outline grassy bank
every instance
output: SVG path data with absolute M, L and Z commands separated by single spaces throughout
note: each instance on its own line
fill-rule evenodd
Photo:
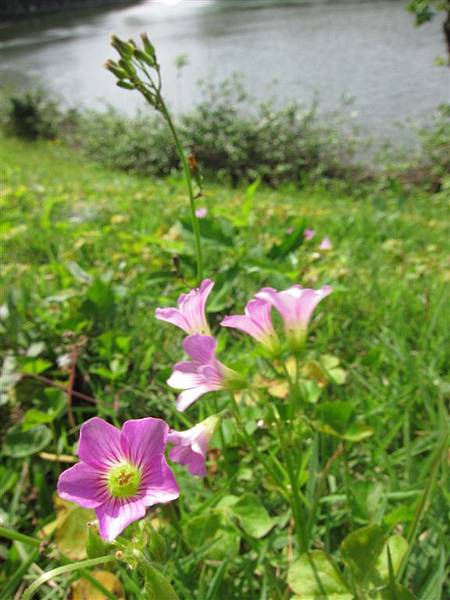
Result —
M 183 185 L 176 176 L 157 181 L 104 169 L 58 143 L 1 138 L 4 161 L 2 177 L 3 255 L 1 332 L 4 363 L 1 427 L 6 460 L 3 478 L 2 516 L 5 525 L 35 536 L 54 518 L 53 493 L 57 476 L 65 465 L 50 457 L 72 453 L 81 421 L 96 414 L 118 423 L 126 418 L 151 415 L 169 418 L 173 427 L 185 427 L 203 415 L 202 403 L 183 416 L 174 410 L 174 395 L 165 384 L 172 363 L 181 358 L 178 346 L 153 316 L 156 306 L 173 305 L 177 295 L 194 283 L 193 249 Z M 321 389 L 321 400 L 346 402 L 356 423 L 364 423 L 373 434 L 358 445 L 321 434 L 319 464 L 339 449 L 340 459 L 329 468 L 314 533 L 318 545 L 337 555 L 339 543 L 350 530 L 374 521 L 408 534 L 429 479 L 433 452 L 444 427 L 442 404 L 447 388 L 444 381 L 448 324 L 445 260 L 448 249 L 448 225 L 444 218 L 448 200 L 448 184 L 436 195 L 418 189 L 408 194 L 395 184 L 382 188 L 375 183 L 348 193 L 337 187 L 230 188 L 209 184 L 201 203 L 209 212 L 201 222 L 207 275 L 217 281 L 209 308 L 222 359 L 245 375 L 253 345 L 242 336 L 238 352 L 227 352 L 231 333 L 217 326 L 223 315 L 241 312 L 248 298 L 264 284 L 281 289 L 295 282 L 314 287 L 330 282 L 334 289 L 312 330 L 315 352 L 336 356 L 347 375 Z M 179 501 L 179 512 L 160 514 L 160 526 L 173 548 L 174 584 L 182 598 L 262 599 L 259 563 L 247 540 L 237 541 L 226 527 L 210 559 L 198 547 L 186 516 L 215 505 L 225 492 L 213 475 L 233 464 L 232 493 L 263 485 L 258 466 L 249 464 L 232 443 L 227 457 L 212 453 L 206 486 L 178 470 L 177 475 L 189 491 Z M 420 600 L 438 599 L 444 592 L 447 523 L 445 519 L 445 473 L 439 469 L 412 550 L 404 583 Z M 3 579 L 10 578 L 31 553 L 26 546 L 1 546 L 5 558 Z M 281 519 L 276 545 L 265 549 L 270 564 L 282 564 L 288 535 Z M 138 581 L 121 567 L 116 573 L 130 598 L 137 598 Z M 76 369 L 69 373 L 61 358 L 76 352 Z M 38 563 L 45 570 L 55 565 L 55 556 L 43 554 Z M 240 557 L 219 571 L 218 562 L 235 553 Z M 333 242 L 330 251 L 318 249 L 324 235 Z M 304 242 L 303 229 L 314 228 L 316 237 Z M 269 513 L 276 513 L 279 500 L 273 495 Z M 69 385 L 72 393 L 68 396 L 56 387 Z M 63 597 L 61 588 L 51 589 L 54 598 Z M 257 421 L 258 413 L 249 409 L 249 420 Z

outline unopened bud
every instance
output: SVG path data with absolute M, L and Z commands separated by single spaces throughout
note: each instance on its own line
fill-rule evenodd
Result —
M 130 90 L 134 90 L 135 88 L 133 84 L 127 82 L 122 80 L 118 80 L 116 83 L 116 85 L 122 88 Z
M 144 62 L 148 65 L 152 67 L 156 66 L 155 65 L 155 61 L 153 57 L 142 51 L 138 49 L 137 48 L 134 52 L 134 56 L 135 58 Z
M 128 76 L 125 70 L 118 65 L 118 64 L 111 60 L 108 60 L 105 64 L 105 68 L 111 72 L 119 79 L 124 79 Z
M 136 76 L 136 72 L 134 68 L 131 63 L 127 60 L 123 58 L 122 57 L 119 61 L 119 66 L 126 72 L 128 77 L 134 77 Z
M 121 560 L 123 558 L 124 554 L 122 550 L 117 550 L 115 553 L 115 557 L 119 560 Z
M 154 58 L 156 58 L 156 54 L 155 49 L 153 45 L 150 41 L 146 33 L 142 33 L 141 36 L 142 41 L 144 45 L 145 52 L 150 56 Z
M 111 44 L 116 50 L 120 55 L 121 57 L 126 58 L 130 58 L 133 56 L 134 48 L 131 44 L 119 39 L 118 37 L 113 35 L 111 39 Z

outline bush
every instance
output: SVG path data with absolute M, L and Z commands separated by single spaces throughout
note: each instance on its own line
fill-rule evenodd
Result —
M 135 118 L 127 118 L 111 107 L 105 113 L 90 111 L 81 116 L 77 138 L 78 142 L 90 157 L 107 166 L 139 174 L 163 176 L 169 174 L 173 168 L 177 168 L 178 160 L 170 133 L 162 119 L 158 117 L 149 117 L 140 112 Z
M 332 124 L 322 124 L 314 106 L 307 111 L 296 103 L 276 111 L 271 103 L 261 104 L 253 114 L 246 111 L 246 96 L 233 80 L 206 89 L 205 100 L 190 113 L 180 118 L 179 129 L 185 148 L 195 155 L 205 175 L 217 179 L 228 178 L 235 184 L 242 179 L 249 180 L 258 177 L 273 185 L 317 175 L 335 178 L 345 178 L 355 170 L 352 161 L 355 142 L 351 137 L 340 134 Z M 135 118 L 127 118 L 110 107 L 106 113 L 90 112 L 81 118 L 79 141 L 89 156 L 108 166 L 144 174 L 165 175 L 178 167 L 178 161 L 170 133 L 162 119 L 140 112 Z
M 321 116 L 314 105 L 307 109 L 296 103 L 277 110 L 272 102 L 254 106 L 233 78 L 218 86 L 210 86 L 204 90 L 204 101 L 193 110 L 179 119 L 179 131 L 185 148 L 195 155 L 203 173 L 208 178 L 229 180 L 233 183 L 258 178 L 274 186 L 288 181 L 299 182 L 332 179 L 346 183 L 370 179 L 374 176 L 367 157 L 365 166 L 355 164 L 355 154 L 363 147 L 352 132 L 346 132 L 336 115 Z M 89 111 L 79 114 L 74 111 L 63 111 L 56 101 L 47 99 L 44 93 L 39 90 L 10 97 L 10 109 L 7 120 L 8 129 L 18 136 L 30 139 L 58 137 L 71 145 L 76 145 L 91 158 L 106 166 L 148 176 L 165 176 L 180 167 L 170 131 L 160 116 L 140 111 L 135 117 L 127 117 L 111 107 L 105 112 Z M 443 179 L 450 170 L 450 108 L 442 106 L 434 125 L 417 131 L 422 148 L 416 156 L 406 155 L 399 161 L 401 154 L 393 149 L 386 153 L 380 165 L 389 180 L 397 180 L 409 186 L 419 184 L 431 190 L 439 190 Z
M 53 139 L 57 137 L 62 116 L 57 102 L 49 100 L 41 89 L 36 89 L 21 95 L 17 94 L 10 97 L 9 102 L 9 109 L 7 115 L 7 127 L 10 132 L 20 137 L 28 139 L 36 139 L 40 138 Z

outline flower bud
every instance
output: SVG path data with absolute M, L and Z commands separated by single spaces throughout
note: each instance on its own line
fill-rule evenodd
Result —
M 132 44 L 120 40 L 117 36 L 113 35 L 111 39 L 111 44 L 120 55 L 123 58 L 130 58 L 133 56 L 134 48 Z
M 123 79 L 127 78 L 127 74 L 125 70 L 118 65 L 118 64 L 111 60 L 108 60 L 105 65 L 105 68 L 111 72 L 119 79 Z
M 148 65 L 152 67 L 156 66 L 155 65 L 155 61 L 153 57 L 142 51 L 138 49 L 137 48 L 134 52 L 134 56 L 135 58 L 144 62 Z
M 120 80 L 116 82 L 116 84 L 117 86 L 125 89 L 134 90 L 135 88 L 133 84 L 126 82 L 122 80 Z
M 119 62 L 120 67 L 128 74 L 126 75 L 130 77 L 134 77 L 136 76 L 136 72 L 134 68 L 128 60 L 121 58 Z
M 141 36 L 142 41 L 144 45 L 144 47 L 146 54 L 147 54 L 155 59 L 156 59 L 156 54 L 155 49 L 153 45 L 150 41 L 146 33 L 142 33 Z

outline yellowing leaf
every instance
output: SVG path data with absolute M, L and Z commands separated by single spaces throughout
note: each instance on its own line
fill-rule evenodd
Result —
M 108 600 L 107 596 L 86 579 L 80 579 L 72 584 L 71 591 L 71 600 Z M 119 600 L 125 600 L 125 597 L 123 587 L 116 575 L 110 572 L 102 570 L 94 570 L 91 574 L 94 578 L 98 582 Z
M 55 542 L 58 550 L 72 560 L 78 560 L 86 557 L 86 543 L 88 535 L 88 522 L 95 519 L 95 513 L 91 510 L 84 509 L 79 507 L 75 504 L 62 499 L 55 494 L 54 499 L 54 503 L 56 511 L 56 519 L 45 526 L 39 533 L 39 537 L 47 537 L 55 532 Z

